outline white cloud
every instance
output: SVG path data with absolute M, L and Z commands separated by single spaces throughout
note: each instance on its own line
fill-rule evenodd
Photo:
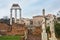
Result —
M 22 12 L 22 16 L 25 17 L 30 17 L 34 15 L 38 15 L 42 14 L 42 9 L 45 8 L 46 10 L 46 14 L 50 13 L 53 14 L 51 13 L 56 14 L 56 11 L 60 10 L 60 6 L 59 5 L 60 1 L 58 0 L 44 0 L 46 1 L 42 0 L 1 0 L 3 1 L 0 0 L 0 5 L 1 3 L 0 7 L 0 11 L 1 15 L 0 17 L 2 17 L 6 15 L 9 16 L 10 12 L 10 9 L 13 3 L 17 3 L 21 6 Z M 56 3 L 55 4 L 55 2 L 56 2 Z M 4 14 L 4 15 L 3 16 L 3 14 Z

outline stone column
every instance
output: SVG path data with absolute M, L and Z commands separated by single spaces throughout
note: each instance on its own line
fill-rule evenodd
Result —
M 12 8 L 10 11 L 10 25 L 12 25 Z
M 43 18 L 42 29 L 42 40 L 47 40 L 47 35 L 45 25 L 45 18 Z
M 19 20 L 20 25 L 21 23 L 21 9 L 19 9 L 20 14 L 19 17 L 20 15 Z
M 27 40 L 27 31 L 25 31 L 25 35 L 23 36 L 25 36 L 25 40 Z
M 46 25 L 45 14 L 45 9 L 43 9 L 43 15 L 42 26 L 42 40 L 47 40 L 47 38 L 46 27 L 45 29 Z
M 17 9 L 15 9 L 15 23 L 17 23 Z
M 51 18 L 50 23 L 50 28 L 51 36 L 50 40 L 57 40 L 55 36 L 54 25 L 54 19 Z

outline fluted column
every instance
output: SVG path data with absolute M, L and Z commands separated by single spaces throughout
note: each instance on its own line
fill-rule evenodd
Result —
M 12 8 L 10 11 L 10 25 L 12 25 Z
M 15 9 L 15 23 L 17 23 L 17 9 Z
M 20 25 L 21 23 L 21 9 L 19 9 L 20 14 L 19 17 L 20 15 L 19 20 Z

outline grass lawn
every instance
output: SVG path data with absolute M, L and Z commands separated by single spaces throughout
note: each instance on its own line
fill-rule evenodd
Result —
M 19 36 L 0 36 L 0 40 L 20 40 L 22 38 Z

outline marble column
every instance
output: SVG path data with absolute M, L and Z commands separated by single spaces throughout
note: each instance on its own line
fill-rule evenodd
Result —
M 20 18 L 19 16 L 19 22 L 21 25 L 21 9 L 19 9 L 20 16 L 19 14 Z
M 10 25 L 12 25 L 12 8 L 10 11 Z
M 42 25 L 42 35 L 41 33 L 42 37 L 42 40 L 47 40 L 47 35 L 45 25 L 45 18 L 43 18 Z
M 17 23 L 17 9 L 15 9 L 15 23 Z
M 42 40 L 47 40 L 47 38 L 46 27 L 45 29 L 46 25 L 45 14 L 45 9 L 41 10 L 44 12 L 42 12 L 43 14 L 42 25 Z
M 50 40 L 57 40 L 57 38 L 55 36 L 54 25 L 54 19 L 51 18 L 50 23 L 50 28 L 51 36 Z
M 27 40 L 27 31 L 25 31 L 25 35 L 23 36 L 25 36 L 25 40 Z

